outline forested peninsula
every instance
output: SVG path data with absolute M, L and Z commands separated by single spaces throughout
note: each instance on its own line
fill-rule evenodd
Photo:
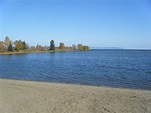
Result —
M 86 51 L 90 50 L 89 46 L 81 44 L 74 44 L 71 46 L 64 46 L 66 45 L 62 42 L 59 42 L 61 43 L 57 46 L 55 46 L 55 42 L 54 40 L 50 40 L 50 42 L 47 42 L 51 44 L 43 46 L 39 44 L 38 44 L 34 46 L 28 46 L 30 45 L 26 42 L 21 40 L 22 39 L 18 40 L 12 41 L 7 35 L 4 40 L 5 41 L 1 41 L 0 39 L 0 54 L 16 54 L 31 53 L 49 52 L 58 52 L 73 51 Z

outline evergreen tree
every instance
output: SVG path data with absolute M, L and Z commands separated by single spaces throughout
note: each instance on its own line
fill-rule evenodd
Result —
M 24 40 L 22 43 L 22 48 L 23 50 L 27 49 L 27 46 Z
M 8 47 L 8 51 L 13 51 L 13 48 L 11 42 L 10 45 Z
M 55 47 L 54 40 L 51 40 L 50 43 L 50 50 L 51 50 L 55 51 Z

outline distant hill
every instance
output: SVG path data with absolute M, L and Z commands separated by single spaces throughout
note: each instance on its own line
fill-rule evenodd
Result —
M 118 47 L 90 47 L 90 49 L 102 49 L 113 50 L 117 50 L 130 51 L 151 51 L 151 49 L 131 49 Z

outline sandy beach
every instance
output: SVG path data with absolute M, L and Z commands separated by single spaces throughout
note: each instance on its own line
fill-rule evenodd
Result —
M 77 85 L 66 84 L 52 83 L 37 82 L 27 81 L 12 80 L 0 79 L 0 113 L 151 113 L 151 91 L 142 90 L 124 89 L 117 88 L 97 87 L 93 86 Z

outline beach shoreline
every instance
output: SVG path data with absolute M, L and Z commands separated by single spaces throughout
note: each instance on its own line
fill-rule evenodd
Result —
M 22 54 L 26 54 L 39 53 L 51 53 L 55 51 L 23 51 L 21 52 L 0 52 L 0 55 L 15 55 Z M 56 51 L 54 52 L 58 52 L 60 51 Z
M 47 112 L 56 113 L 93 113 L 91 112 L 98 113 L 150 113 L 151 111 L 151 91 L 149 90 L 124 89 L 120 88 L 97 87 L 97 86 L 76 85 L 68 84 L 55 83 L 43 82 L 23 81 L 19 80 L 1 79 L 0 80 L 0 112 L 5 113 L 26 113 L 30 112 L 35 113 L 49 113 Z

